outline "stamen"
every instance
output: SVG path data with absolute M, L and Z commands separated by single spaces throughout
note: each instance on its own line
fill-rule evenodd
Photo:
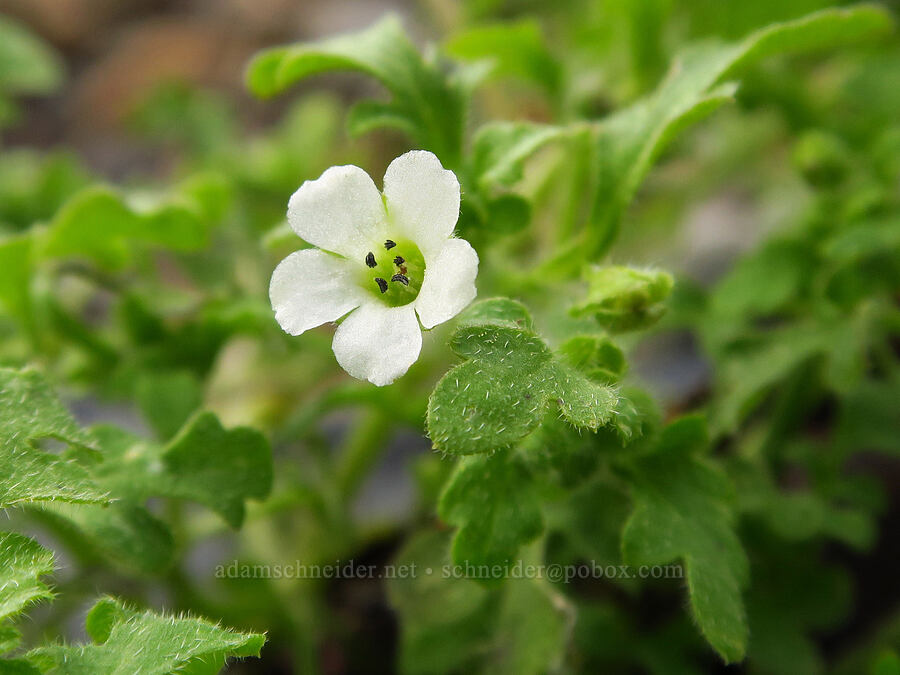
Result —
M 391 279 L 392 282 L 399 282 L 406 286 L 410 285 L 409 284 L 409 278 L 401 274 L 394 274 Z
M 395 242 L 389 239 L 385 241 L 384 246 L 386 250 L 389 250 L 396 246 Z
M 394 264 L 398 266 L 403 265 L 404 261 L 405 262 L 404 258 L 400 256 L 396 256 L 393 260 Z
M 368 267 L 373 268 L 377 265 L 373 252 L 368 252 L 365 258 L 365 261 Z
M 387 291 L 388 287 L 388 283 L 382 278 L 376 276 L 375 281 L 379 288 L 381 293 L 383 294 Z

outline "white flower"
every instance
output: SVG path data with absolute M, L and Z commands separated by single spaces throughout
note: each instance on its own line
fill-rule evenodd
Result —
M 444 169 L 433 153 L 413 150 L 395 159 L 385 172 L 383 196 L 365 171 L 355 166 L 330 167 L 316 180 L 304 182 L 289 200 L 287 216 L 290 226 L 302 239 L 319 248 L 298 250 L 287 257 L 274 269 L 270 285 L 270 297 L 276 319 L 286 333 L 298 335 L 309 329 L 346 316 L 336 330 L 332 346 L 338 363 L 351 375 L 383 387 L 403 375 L 418 357 L 422 343 L 420 324 L 427 330 L 457 315 L 476 296 L 477 254 L 468 242 L 451 236 L 459 216 L 460 186 L 454 173 Z

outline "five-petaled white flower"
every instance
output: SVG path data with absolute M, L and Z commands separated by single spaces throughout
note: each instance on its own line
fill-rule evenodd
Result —
M 290 198 L 287 215 L 289 224 L 300 237 L 317 248 L 299 250 L 286 257 L 273 271 L 269 295 L 278 322 L 291 336 L 347 315 L 336 330 L 332 345 L 338 363 L 351 375 L 383 387 L 403 375 L 418 357 L 422 343 L 420 324 L 427 330 L 457 315 L 476 295 L 477 254 L 467 241 L 451 236 L 459 216 L 460 186 L 454 172 L 444 169 L 435 155 L 426 151 L 411 151 L 395 159 L 385 171 L 383 196 L 365 171 L 353 165 L 328 168 L 319 179 L 305 182 Z

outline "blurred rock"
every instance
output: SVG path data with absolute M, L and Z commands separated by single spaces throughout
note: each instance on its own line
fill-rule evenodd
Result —
M 218 88 L 236 89 L 240 87 L 244 65 L 254 50 L 254 45 L 239 31 L 230 30 L 227 24 L 186 17 L 169 17 L 145 21 L 123 30 L 106 53 L 94 64 L 88 68 L 75 84 L 67 112 L 78 134 L 101 128 L 116 126 L 128 112 L 159 84 L 174 81 L 182 81 Z
M 59 46 L 71 48 L 82 45 L 90 39 L 95 39 L 120 18 L 137 9 L 146 8 L 159 3 L 152 0 L 0 0 L 0 12 L 17 17 L 42 36 Z

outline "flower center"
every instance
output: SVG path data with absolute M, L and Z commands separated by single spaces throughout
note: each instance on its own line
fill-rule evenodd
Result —
M 390 307 L 395 307 L 405 305 L 415 300 L 421 288 L 425 270 L 425 262 L 420 250 L 412 241 L 399 239 L 395 240 L 389 239 L 379 245 L 365 256 L 364 263 L 362 285 Z

